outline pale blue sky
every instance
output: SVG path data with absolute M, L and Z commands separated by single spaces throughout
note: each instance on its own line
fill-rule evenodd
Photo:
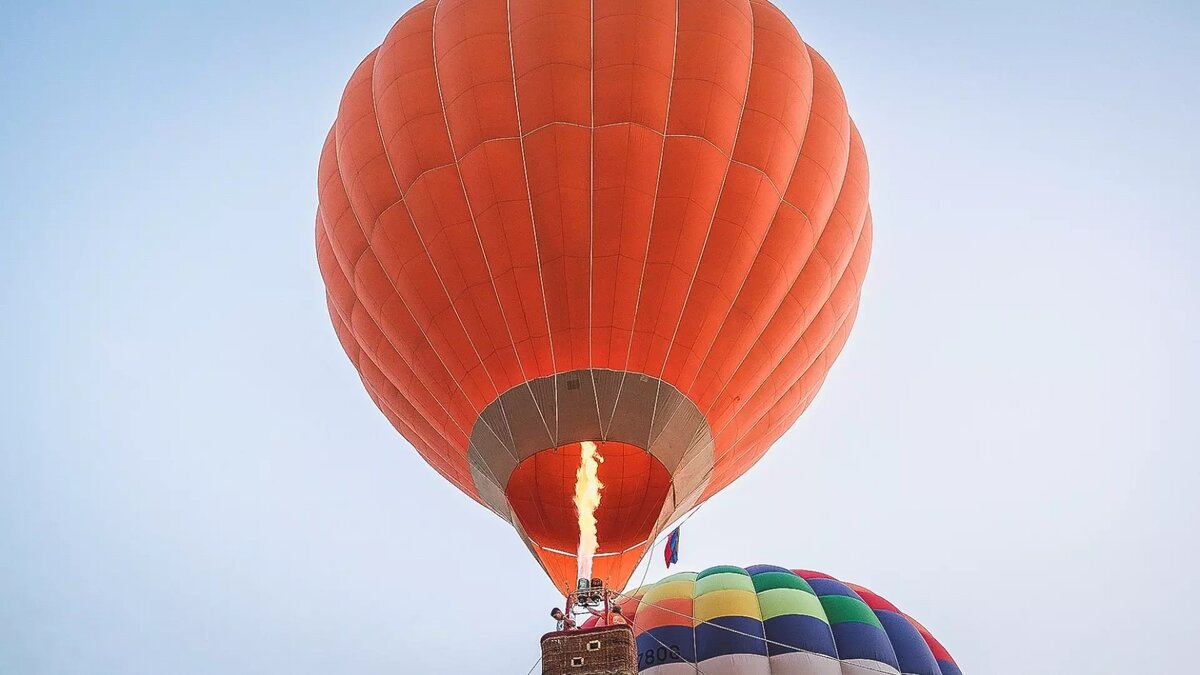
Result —
M 409 2 L 8 3 L 0 4 L 0 379 L 0 673 L 7 675 L 526 673 L 555 594 L 509 527 L 443 483 L 393 431 L 364 394 L 327 321 L 311 240 L 317 154 L 346 78 Z M 816 404 L 763 462 L 685 525 L 681 565 L 769 563 L 820 569 L 875 588 L 935 630 L 969 675 L 1182 672 L 1195 663 L 1198 541 L 1200 279 L 1195 200 L 1200 189 L 1200 5 L 1190 2 L 826 2 L 781 2 L 808 41 L 827 56 L 843 82 L 870 155 L 877 243 L 856 331 Z

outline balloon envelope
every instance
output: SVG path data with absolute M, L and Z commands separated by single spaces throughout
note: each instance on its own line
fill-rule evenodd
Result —
M 699 573 L 681 572 L 634 591 L 622 607 L 637 636 L 640 672 L 650 675 L 690 675 L 698 671 L 710 675 L 962 675 L 952 656 L 925 628 L 878 595 L 862 587 L 844 583 L 824 574 L 767 565 L 744 568 L 729 566 L 712 567 Z M 582 627 L 596 625 L 593 618 Z
M 511 523 L 559 588 L 573 583 L 578 532 L 572 499 L 579 441 L 597 441 L 604 458 L 595 574 L 621 587 L 657 532 L 740 476 L 792 425 L 816 394 L 853 325 L 871 241 L 866 158 L 837 79 L 779 10 L 764 0 L 426 0 L 405 14 L 350 78 L 320 161 L 317 254 L 336 333 L 376 405 L 440 475 Z

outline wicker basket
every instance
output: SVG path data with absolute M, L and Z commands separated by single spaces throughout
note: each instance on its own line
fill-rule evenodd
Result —
M 616 625 L 608 627 L 549 633 L 541 638 L 543 675 L 638 675 L 636 644 L 632 630 L 627 625 Z

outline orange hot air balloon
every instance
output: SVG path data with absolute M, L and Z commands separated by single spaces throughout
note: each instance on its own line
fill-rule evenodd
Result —
M 320 161 L 317 253 L 336 332 L 380 411 L 443 477 L 512 524 L 559 588 L 573 583 L 579 534 L 572 498 L 581 440 L 597 441 L 602 458 L 596 574 L 617 587 L 625 583 L 653 537 L 677 517 L 725 487 L 755 463 L 811 402 L 850 332 L 871 247 L 866 158 L 837 80 L 825 61 L 803 42 L 786 16 L 766 0 L 425 0 L 406 13 L 351 77 Z

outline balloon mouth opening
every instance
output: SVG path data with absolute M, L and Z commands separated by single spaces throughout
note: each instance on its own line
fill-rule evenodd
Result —
M 594 513 L 596 522 L 596 546 L 592 575 L 611 583 L 623 583 L 641 555 L 655 528 L 671 489 L 671 475 L 660 461 L 640 447 L 616 441 L 596 441 L 597 452 L 604 458 L 596 470 L 603 487 L 602 498 Z M 536 452 L 521 462 L 511 474 L 505 493 L 521 529 L 533 545 L 534 552 L 558 586 L 572 586 L 576 581 L 580 526 L 575 500 L 578 471 L 581 459 L 579 441 Z

